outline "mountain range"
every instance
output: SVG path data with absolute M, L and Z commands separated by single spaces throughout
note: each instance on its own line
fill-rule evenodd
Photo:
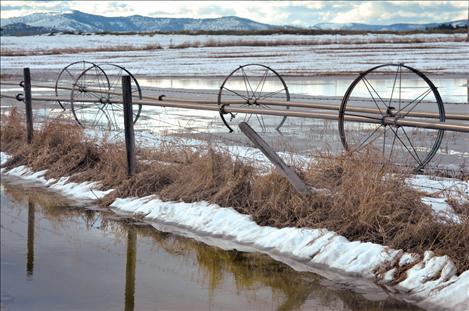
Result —
M 326 30 L 346 30 L 369 31 L 407 31 L 420 30 L 431 29 L 446 26 L 454 28 L 463 27 L 467 27 L 469 21 L 465 20 L 458 20 L 454 21 L 445 23 L 429 23 L 425 24 L 405 23 L 399 23 L 387 25 L 376 25 L 357 23 L 323 23 L 317 24 L 311 28 L 315 29 Z
M 62 13 L 36 13 L 24 16 L 1 19 L 1 35 L 26 35 L 56 32 L 84 32 L 88 33 L 101 32 L 149 32 L 153 31 L 166 32 L 191 31 L 224 31 L 228 30 L 239 31 L 257 31 L 283 29 L 294 29 L 298 27 L 272 25 L 261 23 L 248 19 L 235 16 L 229 16 L 217 18 L 205 18 L 201 19 L 189 18 L 162 18 L 137 15 L 122 17 L 109 17 L 90 14 L 75 10 L 70 12 Z M 371 25 L 370 24 L 350 23 L 339 24 L 331 23 L 323 23 L 310 27 L 310 29 L 327 30 L 391 31 L 401 31 L 418 30 L 437 27 L 448 24 L 454 28 L 467 26 L 467 20 L 460 20 L 447 23 L 413 24 Z
M 3 34 L 8 34 L 10 29 L 18 30 L 18 26 L 27 25 L 24 27 L 38 27 L 42 28 L 43 32 L 60 31 L 87 32 L 141 32 L 158 31 L 165 32 L 188 31 L 196 31 L 205 30 L 209 31 L 226 30 L 244 30 L 248 31 L 257 30 L 267 30 L 279 27 L 260 23 L 251 20 L 234 16 L 215 18 L 196 19 L 192 18 L 161 18 L 147 17 L 138 15 L 123 17 L 109 17 L 84 13 L 79 11 L 72 11 L 67 13 L 36 13 L 20 17 L 1 19 L 1 25 Z

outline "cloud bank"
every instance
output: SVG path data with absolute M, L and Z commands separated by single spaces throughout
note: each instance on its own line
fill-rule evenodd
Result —
M 252 19 L 259 22 L 280 25 L 293 25 L 306 27 L 325 22 L 346 23 L 352 22 L 373 24 L 418 23 L 443 22 L 467 18 L 468 2 L 464 1 L 303 1 L 202 1 L 198 2 L 190 1 L 167 2 L 161 1 L 22 1 L 1 1 L 2 18 L 25 15 L 33 13 L 46 12 L 64 12 L 72 10 L 79 10 L 87 13 L 108 16 L 119 16 L 140 15 L 156 17 L 173 17 L 212 18 L 233 15 Z

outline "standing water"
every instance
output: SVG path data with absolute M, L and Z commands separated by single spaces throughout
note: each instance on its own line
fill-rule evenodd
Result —
M 27 185 L 21 184 L 18 180 L 2 178 L 1 191 L 1 310 L 153 310 L 157 309 L 172 310 L 415 310 L 415 307 L 380 295 L 368 298 L 340 287 L 312 273 L 298 272 L 286 265 L 275 261 L 265 255 L 241 252 L 234 250 L 228 251 L 206 245 L 195 240 L 156 230 L 152 227 L 119 218 L 110 212 L 78 206 L 55 194 Z

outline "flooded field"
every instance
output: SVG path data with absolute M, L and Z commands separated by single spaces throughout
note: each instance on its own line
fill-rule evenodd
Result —
M 317 96 L 340 97 L 337 105 L 349 86 L 358 75 L 345 75 L 341 76 L 333 76 L 283 77 L 293 98 L 301 99 L 301 95 L 312 96 Z M 141 76 L 138 80 L 142 87 L 154 87 L 168 89 L 172 88 L 179 89 L 203 89 L 218 90 L 225 77 L 210 78 L 198 77 L 155 77 Z M 467 103 L 468 97 L 468 79 L 464 76 L 445 76 L 429 75 L 430 80 L 437 86 L 444 102 L 449 103 Z M 414 98 L 420 94 L 425 87 L 424 81 L 416 78 L 412 80 L 414 88 L 406 88 L 407 95 Z M 391 90 L 393 82 L 393 76 L 385 76 L 375 82 L 375 87 L 380 90 L 387 88 Z M 276 81 L 267 81 L 264 87 L 264 91 L 269 92 L 276 91 Z M 242 79 L 238 79 L 238 89 L 244 89 L 244 83 Z M 368 91 L 363 87 L 359 90 L 361 95 L 368 95 Z
M 59 196 L 20 182 L 15 179 L 5 179 L 2 175 L 1 199 L 1 308 L 7 310 L 113 310 L 117 309 L 132 310 L 162 309 L 167 310 L 416 310 L 417 308 L 390 298 L 385 295 L 368 293 L 358 294 L 312 273 L 298 272 L 286 265 L 275 261 L 264 255 L 217 248 L 166 232 L 160 232 L 149 226 L 125 221 L 109 212 L 99 211 L 86 204 L 77 205 Z

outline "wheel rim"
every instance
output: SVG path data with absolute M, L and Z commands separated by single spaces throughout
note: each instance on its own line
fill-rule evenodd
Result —
M 96 65 L 87 69 L 80 74 L 75 81 L 71 93 L 71 109 L 74 117 L 78 124 L 84 128 L 95 127 L 110 129 L 112 125 L 112 121 L 111 116 L 108 111 L 110 107 L 109 95 L 110 85 L 109 78 L 101 67 Z
M 339 131 L 342 144 L 348 152 L 360 152 L 371 148 L 379 151 L 383 161 L 411 167 L 417 171 L 422 170 L 434 156 L 440 147 L 443 138 L 444 130 L 436 130 L 401 126 L 388 122 L 392 120 L 445 121 L 445 114 L 442 99 L 436 87 L 422 72 L 402 64 L 386 64 L 371 68 L 357 77 L 349 87 L 342 101 L 339 113 Z M 376 123 L 366 123 L 350 120 L 356 116 Z M 429 113 L 434 116 L 421 116 Z M 371 108 L 374 112 L 364 111 Z
M 115 110 L 112 112 L 113 126 L 117 128 L 123 126 L 123 117 L 117 118 L 116 113 L 120 114 L 123 110 L 123 105 L 119 103 L 115 103 L 114 101 L 121 102 L 122 100 L 122 76 L 126 75 L 130 76 L 131 80 L 131 92 L 133 100 L 142 100 L 142 91 L 138 81 L 132 73 L 124 67 L 116 64 L 103 64 L 99 64 L 106 72 L 109 78 L 110 84 L 110 90 L 109 99 L 112 104 Z M 133 116 L 134 124 L 136 123 L 140 116 L 142 108 L 142 105 L 133 105 Z
M 272 99 L 290 101 L 290 96 L 288 88 L 284 80 L 276 71 L 269 67 L 261 64 L 248 64 L 239 67 L 230 73 L 225 79 L 220 87 L 218 95 L 218 103 L 220 110 L 220 115 L 225 126 L 232 132 L 234 127 L 241 122 L 248 122 L 257 131 L 265 132 L 270 128 L 280 130 L 286 120 L 286 116 L 280 118 L 276 117 L 268 117 L 252 113 L 224 113 L 223 109 L 229 105 L 226 101 L 233 100 L 240 100 L 241 104 L 235 106 L 246 109 L 253 108 L 253 109 L 260 108 L 271 109 L 268 105 L 260 104 L 258 100 Z M 290 109 L 286 105 L 284 109 Z
M 121 83 L 122 79 L 122 75 L 126 74 L 131 77 L 131 90 L 133 99 L 142 99 L 142 92 L 137 80 L 128 70 L 121 66 L 113 64 L 100 64 L 89 68 L 82 73 L 76 80 L 71 95 L 71 104 L 72 112 L 77 122 L 83 127 L 96 127 L 108 129 L 117 129 L 123 127 L 123 112 Z M 138 120 L 143 106 L 137 104 L 137 109 L 134 109 L 134 123 Z
M 56 79 L 54 88 L 55 92 L 55 96 L 58 97 L 59 93 L 60 87 L 72 87 L 79 75 L 87 69 L 96 65 L 95 63 L 87 61 L 76 61 L 78 62 L 73 62 L 69 64 L 61 70 Z M 65 109 L 66 103 L 57 99 L 58 104 L 60 105 L 63 110 L 67 110 Z

